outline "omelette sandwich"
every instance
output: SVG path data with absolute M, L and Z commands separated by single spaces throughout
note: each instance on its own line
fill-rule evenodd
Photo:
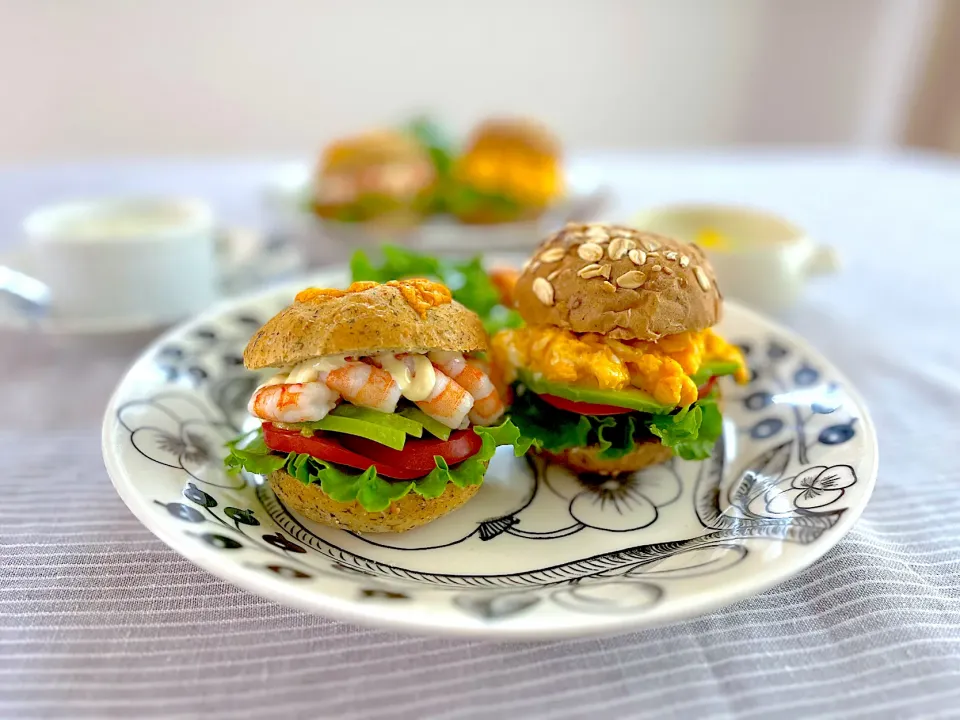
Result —
M 479 125 L 469 139 L 464 153 L 453 162 L 452 173 L 455 185 L 449 201 L 450 211 L 463 222 L 474 224 L 492 224 L 536 218 L 552 204 L 560 200 L 565 192 L 561 145 L 545 126 L 533 120 L 517 118 L 492 118 Z
M 478 490 L 497 445 L 513 443 L 519 456 L 528 448 L 511 422 L 503 419 L 504 405 L 479 356 L 487 350 L 488 339 L 478 316 L 452 299 L 448 287 L 423 279 L 355 283 L 345 290 L 309 288 L 298 294 L 294 303 L 267 322 L 251 339 L 242 356 L 248 370 L 271 369 L 272 375 L 253 392 L 248 408 L 261 424 L 255 435 L 231 443 L 227 467 L 266 476 L 282 503 L 312 520 L 357 532 L 400 532 L 428 523 L 467 502 Z
M 525 436 L 536 438 L 540 452 L 578 472 L 618 474 L 665 461 L 675 454 L 688 460 L 708 457 L 722 431 L 717 376 L 730 375 L 745 383 L 747 375 L 742 353 L 710 329 L 721 317 L 722 299 L 714 274 L 701 250 L 695 245 L 621 226 L 602 224 L 570 224 L 541 244 L 512 287 L 514 304 L 527 326 L 499 332 L 492 340 L 493 356 L 504 389 L 513 387 L 511 418 Z

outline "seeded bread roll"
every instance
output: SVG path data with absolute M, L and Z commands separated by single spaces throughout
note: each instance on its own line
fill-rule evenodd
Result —
M 346 290 L 307 290 L 297 296 L 297 301 L 267 322 L 251 339 L 243 354 L 245 367 L 253 370 L 269 367 L 289 367 L 315 357 L 356 354 L 367 356 L 389 351 L 423 353 L 433 350 L 469 352 L 487 349 L 487 337 L 479 316 L 451 299 L 449 289 L 422 279 L 387 283 L 356 283 Z
M 416 163 L 432 167 L 428 150 L 415 137 L 407 133 L 389 129 L 380 129 L 341 139 L 331 144 L 322 155 L 320 174 L 332 171 L 359 170 L 372 166 L 396 163 Z
M 541 244 L 517 282 L 514 291 L 515 305 L 523 318 L 529 325 L 552 325 L 578 332 L 597 332 L 615 339 L 636 339 L 656 342 L 660 337 L 687 331 L 699 331 L 714 325 L 720 320 L 722 296 L 717 287 L 713 271 L 699 247 L 674 239 L 622 226 L 595 223 L 586 225 L 570 224 Z
M 638 471 L 646 467 L 666 462 L 674 454 L 670 448 L 662 445 L 658 440 L 651 440 L 637 444 L 628 454 L 616 459 L 603 459 L 599 457 L 600 449 L 596 447 L 572 448 L 556 453 L 541 451 L 541 454 L 554 462 L 565 466 L 578 473 L 595 473 L 605 475 L 614 475 Z
M 460 507 L 476 494 L 482 485 L 471 485 L 461 488 L 449 482 L 445 490 L 438 498 L 426 499 L 412 491 L 393 503 L 384 512 L 368 512 L 358 502 L 342 503 L 332 499 L 316 484 L 306 485 L 282 470 L 271 473 L 268 477 L 271 487 L 279 498 L 287 507 L 312 520 L 337 528 L 359 533 L 402 532 L 424 525 Z

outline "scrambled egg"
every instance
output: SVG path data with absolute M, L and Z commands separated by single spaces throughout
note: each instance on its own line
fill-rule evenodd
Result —
M 564 178 L 561 162 L 547 138 L 539 135 L 541 131 L 535 126 L 524 123 L 489 122 L 479 129 L 466 151 L 455 163 L 453 170 L 454 176 L 458 181 L 481 191 L 504 195 L 527 207 L 546 207 L 564 192 Z
M 492 193 L 500 193 L 530 207 L 544 207 L 562 194 L 563 178 L 559 167 L 554 159 L 539 157 L 530 153 L 516 152 L 477 151 L 460 160 L 454 172 L 458 179 L 480 190 Z
M 710 329 L 700 332 L 686 332 L 664 337 L 657 343 L 615 340 L 596 333 L 578 334 L 555 327 L 529 327 L 502 331 L 492 339 L 493 358 L 508 383 L 516 379 L 516 368 L 525 368 L 542 375 L 549 381 L 615 390 L 636 387 L 650 394 L 660 403 L 666 405 L 686 406 L 698 400 L 698 388 L 691 376 L 707 361 L 736 362 L 740 367 L 734 377 L 740 382 L 747 382 L 747 372 L 741 352 Z

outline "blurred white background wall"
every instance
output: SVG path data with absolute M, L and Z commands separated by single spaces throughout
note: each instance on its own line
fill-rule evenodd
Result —
M 889 144 L 899 137 L 937 10 L 938 0 L 81 0 L 0 0 L 0 162 L 152 155 L 288 155 L 313 152 L 333 135 L 401 119 L 418 110 L 430 110 L 460 131 L 490 112 L 531 114 L 551 123 L 568 144 L 578 147 L 650 147 L 762 142 Z

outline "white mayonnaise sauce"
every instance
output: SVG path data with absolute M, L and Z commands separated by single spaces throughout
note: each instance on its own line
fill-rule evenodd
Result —
M 287 372 L 280 372 L 270 377 L 267 381 L 266 381 L 257 388 L 283 384 L 287 382 Z
M 257 388 L 281 384 L 307 383 L 317 381 L 321 373 L 329 372 L 345 364 L 345 356 L 327 356 L 316 358 L 312 358 L 299 364 L 288 370 L 280 370 Z
M 403 396 L 413 402 L 425 400 L 431 393 L 436 383 L 436 372 L 429 358 L 424 355 L 408 355 L 401 359 L 392 354 L 384 353 L 374 357 L 378 364 L 392 377 L 399 387 Z M 288 370 L 281 370 L 270 378 L 258 388 L 281 384 L 309 383 L 318 381 L 321 375 L 329 372 L 345 364 L 345 356 L 326 356 L 307 360 Z
M 377 362 L 389 373 L 400 388 L 402 396 L 413 402 L 425 400 L 431 393 L 436 382 L 436 375 L 433 365 L 425 355 L 409 355 L 402 359 L 390 354 L 385 353 L 375 357 Z
M 286 382 L 293 383 L 299 383 L 314 382 L 318 380 L 321 374 L 329 372 L 344 365 L 345 361 L 344 356 L 323 356 L 325 357 L 313 358 L 302 362 L 289 371 Z

